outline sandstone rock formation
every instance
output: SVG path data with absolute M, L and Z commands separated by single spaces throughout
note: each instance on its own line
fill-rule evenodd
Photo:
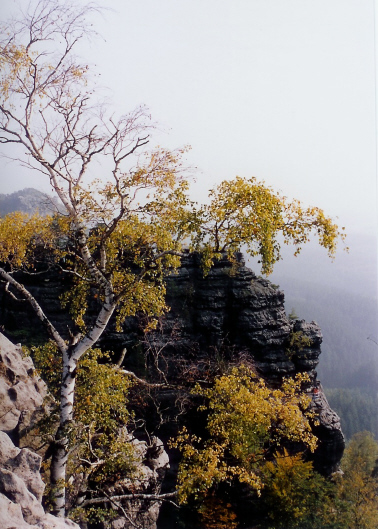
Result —
M 45 486 L 40 475 L 41 456 L 25 448 L 18 448 L 14 443 L 18 444 L 19 440 L 40 414 L 46 392 L 46 387 L 42 380 L 35 374 L 33 364 L 30 358 L 23 358 L 20 347 L 15 346 L 0 333 L 0 528 L 5 529 L 64 529 L 75 528 L 80 529 L 78 525 L 69 520 L 59 519 L 44 512 L 41 502 Z
M 4 335 L 0 334 L 0 403 L 2 411 L 0 415 L 0 430 L 7 433 L 18 444 L 19 438 L 23 436 L 30 425 L 34 423 L 38 414 L 42 410 L 43 401 L 47 393 L 46 387 L 44 383 L 39 377 L 34 375 L 34 367 L 31 358 L 23 357 L 21 347 L 14 346 Z
M 280 383 L 283 376 L 292 376 L 299 372 L 307 372 L 315 382 L 322 337 L 320 329 L 316 323 L 307 323 L 301 320 L 290 321 L 286 315 L 284 303 L 284 293 L 267 280 L 256 276 L 244 263 L 243 258 L 239 254 L 239 266 L 235 271 L 226 259 L 218 261 L 205 277 L 200 266 L 199 256 L 189 254 L 183 260 L 182 267 L 174 274 L 167 277 L 167 301 L 171 309 L 163 319 L 157 331 L 149 336 L 149 345 L 159 349 L 164 349 L 165 358 L 185 359 L 191 356 L 198 365 L 213 352 L 214 357 L 225 354 L 230 361 L 233 357 L 242 353 L 250 360 L 270 384 Z M 142 335 L 136 321 L 130 320 L 125 323 L 124 333 L 116 333 L 110 329 L 102 339 L 108 348 L 118 351 L 126 345 L 128 349 L 127 361 L 133 361 L 133 351 L 138 349 Z M 290 342 L 294 333 L 307 337 L 310 344 L 300 348 L 291 347 Z
M 316 368 L 318 364 L 322 339 L 321 331 L 316 323 L 299 320 L 292 321 L 286 316 L 283 293 L 269 281 L 255 275 L 245 264 L 241 255 L 238 256 L 238 267 L 234 270 L 226 259 L 220 259 L 204 277 L 199 255 L 187 254 L 178 272 L 167 277 L 167 300 L 171 310 L 161 321 L 156 331 L 145 337 L 139 318 L 128 318 L 121 333 L 111 326 L 101 340 L 101 346 L 115 352 L 115 361 L 123 349 L 127 349 L 124 365 L 141 376 L 149 376 L 151 382 L 174 382 L 200 379 L 208 370 L 219 371 L 229 362 L 243 362 L 253 365 L 270 385 L 279 385 L 283 376 L 292 376 L 299 372 L 307 372 L 311 380 L 307 389 L 310 393 L 318 384 Z M 344 440 L 338 416 L 330 409 L 323 392 L 317 406 L 319 425 L 313 428 L 319 439 L 319 447 L 315 455 L 315 467 L 327 476 L 337 470 L 344 448 Z M 61 309 L 58 302 L 62 281 L 50 271 L 39 285 L 33 285 L 33 278 L 29 276 L 24 279 L 62 333 L 67 327 L 66 315 Z M 0 299 L 0 323 L 9 329 L 18 325 L 25 331 L 33 324 L 33 332 L 43 332 L 38 322 L 25 304 L 15 306 L 12 301 L 6 304 L 4 294 Z M 177 394 L 171 389 L 162 389 L 157 396 L 165 415 L 160 414 L 157 420 L 163 423 L 159 435 L 165 443 L 175 427 L 169 420 L 169 415 L 179 414 Z
M 57 529 L 80 528 L 77 524 L 70 520 L 57 518 L 44 512 L 41 501 L 45 486 L 40 476 L 41 456 L 26 448 L 15 446 L 26 442 L 28 430 L 32 427 L 44 411 L 43 405 L 47 392 L 45 383 L 36 375 L 31 358 L 23 357 L 21 347 L 13 345 L 5 336 L 0 333 L 0 529 Z M 158 438 L 152 437 L 150 444 L 133 438 L 126 433 L 125 442 L 133 443 L 138 471 L 131 481 L 127 476 L 106 491 L 108 495 L 123 495 L 132 493 L 157 495 L 160 491 L 162 482 L 169 464 L 169 460 L 162 443 Z M 155 529 L 161 502 L 138 498 L 119 501 L 112 505 L 112 509 L 119 512 L 119 516 L 105 524 L 107 529 L 126 529 L 137 526 L 146 529 Z
M 342 454 L 342 447 L 344 447 L 344 438 L 342 434 L 340 419 L 338 415 L 331 408 L 325 395 L 321 384 L 317 384 L 318 392 L 316 399 L 312 399 L 311 408 L 315 411 L 315 415 L 319 422 L 313 429 L 320 442 L 315 453 L 315 463 L 316 469 L 324 475 L 328 475 L 339 470 L 340 459 Z
M 278 385 L 285 376 L 294 376 L 299 372 L 307 372 L 311 381 L 307 389 L 310 393 L 318 384 L 316 370 L 321 352 L 322 333 L 316 322 L 307 323 L 303 320 L 290 320 L 286 315 L 284 303 L 284 293 L 266 279 L 257 276 L 245 265 L 242 255 L 238 255 L 239 265 L 235 271 L 226 259 L 218 261 L 205 277 L 202 272 L 198 255 L 188 254 L 177 273 L 167 277 L 167 300 L 171 309 L 162 321 L 157 331 L 150 335 L 144 347 L 150 357 L 149 370 L 159 376 L 156 364 L 168 380 L 175 381 L 178 376 L 196 376 L 200 378 L 204 371 L 217 363 L 223 364 L 239 360 L 253 365 L 269 384 Z M 329 406 L 323 392 L 318 417 L 320 425 L 313 428 L 320 441 L 314 462 L 316 469 L 328 476 L 337 470 L 345 445 L 339 418 Z M 134 368 L 138 370 L 138 358 L 141 354 L 140 343 L 142 339 L 136 322 L 128 321 L 123 333 L 108 332 L 104 339 L 106 346 L 116 351 L 126 346 L 128 350 L 127 362 L 135 362 Z M 164 400 L 165 406 L 172 406 L 174 398 L 168 391 Z

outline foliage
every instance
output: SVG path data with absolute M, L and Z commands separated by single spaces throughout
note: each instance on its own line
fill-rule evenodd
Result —
M 347 447 L 342 462 L 342 467 L 345 473 L 352 471 L 357 465 L 361 471 L 367 475 L 372 475 L 377 463 L 378 457 L 378 444 L 371 432 L 365 432 L 360 432 L 354 435 Z
M 293 529 L 297 528 L 316 529 L 372 529 L 377 527 L 378 519 L 378 444 L 374 439 L 370 432 L 360 432 L 354 436 L 348 445 L 341 464 L 342 472 L 333 476 L 331 480 L 326 480 L 312 469 L 312 463 L 303 461 L 300 454 L 291 456 L 285 451 L 276 455 L 275 460 L 268 461 L 264 467 L 265 488 L 263 490 L 261 508 L 266 508 L 271 522 L 269 529 Z
M 115 366 L 110 363 L 110 355 L 97 349 L 91 349 L 83 356 L 77 368 L 77 388 L 75 398 L 74 415 L 70 433 L 70 452 L 67 476 L 67 480 L 70 484 L 69 491 L 71 509 L 75 507 L 78 497 L 85 495 L 87 489 L 91 488 L 93 495 L 99 487 L 103 488 L 126 475 L 131 476 L 134 470 L 134 455 L 130 437 L 125 427 L 132 422 L 132 415 L 128 408 L 128 394 L 132 384 L 131 379 Z M 57 350 L 56 344 L 51 341 L 40 347 L 33 347 L 30 352 L 39 373 L 48 385 L 48 389 L 55 401 L 55 408 L 59 407 L 62 359 Z M 54 433 L 54 424 L 58 419 L 58 415 L 51 410 L 51 414 L 40 427 L 39 434 L 48 438 Z M 75 479 L 80 475 L 80 480 Z
M 302 454 L 290 455 L 285 448 L 283 452 L 275 454 L 275 459 L 266 463 L 263 469 L 265 484 L 263 500 L 268 508 L 269 516 L 273 520 L 275 528 L 315 527 L 314 521 L 321 515 L 326 501 L 326 494 L 331 493 L 330 486 L 325 479 L 314 471 L 312 462 L 303 460 Z
M 318 208 L 312 207 L 306 208 L 297 200 L 291 201 L 255 178 L 248 179 L 237 177 L 233 180 L 224 181 L 209 192 L 210 204 L 201 208 L 200 212 L 201 224 L 201 230 L 197 235 L 196 242 L 202 244 L 203 248 L 205 265 L 209 266 L 212 259 L 223 252 L 227 252 L 230 258 L 243 246 L 250 255 L 260 257 L 263 273 L 268 274 L 272 272 L 274 264 L 281 258 L 279 235 L 285 244 L 295 244 L 295 256 L 301 252 L 301 245 L 309 241 L 311 233 L 316 233 L 320 245 L 326 249 L 332 258 L 335 254 L 338 237 L 344 238 L 343 232 L 344 228 L 340 231 L 337 225 Z
M 201 522 L 201 526 L 204 529 L 234 529 L 238 526 L 237 517 L 232 508 L 231 504 L 225 502 L 214 494 L 211 494 L 206 496 L 198 511 L 200 515 Z
M 342 462 L 343 475 L 338 477 L 336 485 L 336 492 L 332 503 L 325 518 L 325 526 L 340 529 L 375 529 L 378 524 L 378 481 L 376 472 L 378 453 L 378 445 L 370 432 L 361 432 L 354 435 L 347 447 Z
M 294 307 L 291 310 L 291 311 L 288 316 L 289 320 L 294 321 L 298 319 L 298 316 Z
M 55 237 L 54 235 L 50 218 L 45 218 L 35 214 L 32 216 L 19 212 L 7 214 L 4 218 L 0 218 L 0 262 L 7 266 L 9 271 L 13 271 L 24 268 L 31 271 L 36 268 L 38 261 L 38 255 L 40 255 L 42 249 L 53 249 Z
M 303 453 L 290 455 L 285 447 L 266 459 L 267 451 L 261 449 L 260 460 L 254 464 L 253 471 L 260 481 L 261 496 L 256 505 L 260 512 L 266 512 L 271 521 L 266 524 L 271 529 L 366 529 L 373 529 L 377 527 L 378 517 L 378 444 L 369 432 L 363 432 L 354 436 L 347 448 L 342 463 L 343 474 L 337 474 L 329 481 L 313 470 L 312 462 L 303 460 Z M 179 492 L 181 501 L 197 498 L 204 527 L 212 527 L 216 520 L 220 520 L 220 527 L 232 527 L 237 522 L 231 503 L 226 504 L 218 494 L 217 486 L 222 480 L 226 483 L 233 484 L 236 476 L 241 476 L 231 470 L 226 478 L 222 473 L 234 458 L 229 455 L 226 463 L 225 450 L 212 455 L 218 460 L 218 470 L 210 455 L 211 449 L 215 444 L 209 444 L 205 458 L 198 457 L 200 450 L 193 446 L 200 441 L 184 432 L 178 443 L 183 451 L 184 460 L 180 470 Z M 181 479 L 192 480 L 189 484 L 183 483 Z M 206 463 L 213 463 L 212 467 L 207 470 Z M 189 467 L 189 460 L 193 461 L 193 465 Z M 189 494 L 183 499 L 183 492 Z
M 378 436 L 378 419 L 377 415 L 378 401 L 378 397 L 376 391 L 367 389 L 351 388 L 334 388 L 324 390 L 331 407 L 340 417 L 343 432 L 347 440 L 350 440 L 354 434 L 365 430 L 369 431 L 376 436 Z M 374 372 L 374 368 L 370 370 Z
M 170 213 L 161 211 L 165 199 L 162 195 L 170 191 L 169 184 L 175 186 L 177 182 L 171 182 L 173 176 L 161 178 L 160 185 L 166 190 L 159 195 L 155 188 L 153 203 L 148 203 L 143 207 L 136 206 L 138 214 L 129 214 L 127 218 L 119 221 L 109 233 L 103 216 L 97 219 L 102 222 L 88 232 L 85 241 L 93 256 L 93 265 L 99 268 L 104 276 L 112 279 L 112 289 L 118 308 L 118 327 L 125 318 L 140 311 L 146 314 L 160 316 L 165 309 L 165 290 L 163 282 L 163 271 L 179 266 L 179 257 L 173 254 L 181 248 L 177 241 L 178 231 L 183 229 L 175 212 L 172 195 L 165 206 Z M 101 298 L 102 285 L 97 285 L 80 253 L 80 242 L 77 230 L 69 218 L 60 216 L 50 217 L 42 217 L 36 214 L 31 217 L 26 214 L 16 212 L 8 215 L 0 220 L 1 261 L 8 271 L 13 273 L 18 270 L 33 271 L 43 255 L 45 265 L 51 260 L 63 273 L 71 275 L 71 281 L 66 283 L 70 287 L 62 297 L 63 308 L 67 306 L 74 321 L 81 329 L 85 330 L 84 316 L 87 311 L 89 297 Z M 149 187 L 144 179 L 140 184 L 141 188 Z
M 208 440 L 204 440 L 183 430 L 172 444 L 183 452 L 179 470 L 178 489 L 180 502 L 185 503 L 191 498 L 197 500 L 203 498 L 209 490 L 216 488 L 219 483 L 236 481 L 247 484 L 252 489 L 260 491 L 264 484 L 261 468 L 267 458 L 272 457 L 273 453 L 285 441 L 304 443 L 312 452 L 316 446 L 316 440 L 311 431 L 307 410 L 310 399 L 301 392 L 301 385 L 308 377 L 299 374 L 295 379 L 285 379 L 280 389 L 270 389 L 247 368 L 241 367 L 232 369 L 230 374 L 217 378 L 213 387 L 207 389 L 196 386 L 194 392 L 208 401 L 200 409 L 209 413 L 207 421 Z
M 287 356 L 291 359 L 296 353 L 300 352 L 307 347 L 311 347 L 311 339 L 307 336 L 301 331 L 294 331 L 290 333 L 288 341 L 288 347 L 286 351 Z

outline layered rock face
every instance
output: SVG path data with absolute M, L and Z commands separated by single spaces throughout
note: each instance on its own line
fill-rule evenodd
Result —
M 45 384 L 34 372 L 33 364 L 30 358 L 23 358 L 20 347 L 15 346 L 0 333 L 0 528 L 5 529 L 79 529 L 78 525 L 69 520 L 60 519 L 45 513 L 41 503 L 45 486 L 40 475 L 41 457 L 27 448 L 18 448 L 14 443 L 18 444 L 20 439 L 25 437 L 27 430 L 31 427 L 42 412 L 43 401 L 47 393 Z
M 201 378 L 204 371 L 219 362 L 220 368 L 228 363 L 237 361 L 252 365 L 271 386 L 279 385 L 284 377 L 291 377 L 300 372 L 308 374 L 311 381 L 306 388 L 310 395 L 318 385 L 316 369 L 321 351 L 322 333 L 316 322 L 307 323 L 303 320 L 290 320 L 286 315 L 284 303 L 284 293 L 267 280 L 257 276 L 245 265 L 242 255 L 238 255 L 238 266 L 234 269 L 226 258 L 217 262 L 205 277 L 197 255 L 189 254 L 183 259 L 181 269 L 167 278 L 167 301 L 171 309 L 161 322 L 156 332 L 150 333 L 143 345 L 149 359 L 149 373 L 154 372 L 156 377 L 163 373 L 168 381 L 174 382 L 178 377 Z M 329 405 L 320 387 L 321 398 L 317 402 L 316 411 L 319 425 L 313 428 L 319 440 L 319 446 L 315 454 L 314 464 L 316 469 L 328 476 L 337 470 L 345 445 L 339 418 Z M 127 321 L 123 333 L 108 332 L 103 340 L 107 347 L 117 351 L 124 347 L 128 349 L 127 361 L 135 363 L 134 368 L 138 370 L 138 354 L 141 355 L 141 334 L 135 321 Z M 166 406 L 173 405 L 173 396 L 168 392 L 164 401 Z
M 168 303 L 172 308 L 166 319 L 172 323 L 178 321 L 187 340 L 198 344 L 201 352 L 212 348 L 220 350 L 225 346 L 232 348 L 238 353 L 244 352 L 254 363 L 259 372 L 271 383 L 280 382 L 283 376 L 291 376 L 298 372 L 308 372 L 311 377 L 315 379 L 322 336 L 319 327 L 314 323 L 307 323 L 298 320 L 294 322 L 289 321 L 285 313 L 284 300 L 284 293 L 267 280 L 256 276 L 244 263 L 242 256 L 238 255 L 239 265 L 234 271 L 227 259 L 217 262 L 205 278 L 200 268 L 198 256 L 188 256 L 177 275 L 168 278 Z M 294 333 L 307 338 L 309 344 L 297 349 L 289 344 Z
M 310 393 L 317 383 L 316 369 L 319 359 L 322 336 L 318 324 L 301 320 L 290 321 L 286 315 L 284 304 L 284 294 L 270 282 L 255 275 L 245 264 L 241 255 L 238 256 L 238 265 L 234 270 L 226 259 L 219 260 L 205 277 L 201 268 L 199 255 L 188 254 L 183 258 L 181 268 L 174 274 L 167 277 L 167 302 L 171 309 L 160 323 L 156 332 L 144 335 L 141 322 L 136 318 L 130 318 L 125 322 L 123 333 L 117 333 L 112 325 L 101 339 L 101 346 L 115 352 L 116 357 L 126 348 L 125 365 L 142 376 L 149 375 L 151 382 L 166 379 L 170 383 L 181 377 L 196 380 L 208 369 L 213 371 L 218 363 L 220 370 L 226 363 L 237 361 L 253 365 L 269 385 L 279 385 L 283 376 L 293 376 L 299 372 L 307 372 L 311 380 L 307 389 Z M 319 414 L 320 425 L 316 427 L 316 434 L 320 441 L 318 450 L 315 456 L 315 466 L 325 474 L 330 474 L 337 469 L 345 445 L 338 416 L 330 409 L 324 396 Z M 66 314 L 59 308 L 60 279 L 50 273 L 38 286 L 28 285 L 59 329 L 64 333 L 67 328 Z M 3 305 L 0 318 L 7 329 L 17 317 L 22 329 L 27 327 L 33 317 L 24 307 L 17 306 L 17 316 L 11 303 L 6 306 L 4 296 L 0 301 Z M 162 395 L 165 407 L 173 407 L 177 396 L 171 392 Z
M 283 376 L 292 376 L 299 372 L 306 372 L 315 380 L 322 336 L 320 329 L 316 323 L 307 323 L 302 320 L 290 321 L 286 315 L 284 304 L 284 293 L 267 280 L 256 276 L 244 263 L 242 256 L 238 255 L 238 266 L 234 269 L 228 260 L 224 259 L 217 262 L 208 274 L 204 276 L 198 255 L 189 254 L 183 259 L 181 268 L 175 273 L 167 277 L 167 300 L 170 310 L 164 317 L 157 331 L 149 334 L 146 344 L 163 351 L 166 358 L 192 357 L 198 363 L 211 352 L 218 352 L 218 356 L 227 350 L 228 359 L 232 359 L 232 350 L 234 355 L 243 354 L 253 363 L 264 378 L 271 384 L 280 383 Z M 141 339 L 142 334 L 136 322 L 130 319 L 126 322 L 123 333 L 117 333 L 109 329 L 102 341 L 116 351 L 125 346 L 131 351 L 136 348 Z M 297 337 L 304 343 L 300 347 L 293 338 Z

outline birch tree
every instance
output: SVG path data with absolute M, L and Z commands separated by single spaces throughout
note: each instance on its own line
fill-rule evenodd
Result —
M 87 18 L 95 8 L 90 5 L 82 8 L 54 0 L 40 0 L 21 19 L 3 27 L 0 54 L 1 77 L 0 84 L 0 142 L 8 148 L 7 155 L 19 158 L 24 166 L 44 174 L 61 203 L 64 211 L 58 219 L 11 215 L 2 221 L 1 276 L 10 295 L 24 299 L 28 301 L 58 347 L 63 359 L 63 371 L 61 385 L 60 422 L 55 438 L 51 469 L 52 486 L 55 490 L 53 513 L 64 517 L 65 505 L 65 480 L 68 450 L 68 433 L 73 414 L 76 367 L 82 355 L 97 342 L 118 307 L 117 325 L 126 317 L 141 311 L 148 315 L 160 315 L 165 309 L 162 270 L 177 267 L 181 240 L 185 232 L 185 221 L 176 218 L 186 201 L 184 193 L 186 184 L 180 175 L 180 152 L 174 153 L 161 149 L 149 154 L 143 152 L 151 129 L 149 116 L 143 107 L 117 119 L 95 99 L 89 83 L 87 66 L 74 57 L 73 50 L 87 30 Z M 44 251 L 62 272 L 72 277 L 72 287 L 63 301 L 69 306 L 74 323 L 67 336 L 63 336 L 43 309 L 43 304 L 26 289 L 16 272 L 35 272 L 38 260 L 37 253 Z M 89 297 L 96 298 L 97 314 L 89 326 L 84 322 Z M 101 172 L 97 180 L 93 175 L 100 167 Z

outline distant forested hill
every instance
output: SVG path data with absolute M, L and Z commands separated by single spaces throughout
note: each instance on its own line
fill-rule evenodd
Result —
M 328 387 L 357 388 L 370 388 L 378 391 L 378 347 L 371 338 L 376 339 L 378 316 L 377 299 L 356 294 L 340 288 L 336 288 L 294 278 L 281 278 L 280 288 L 284 287 L 286 306 L 288 313 L 293 307 L 298 317 L 310 321 L 314 320 L 320 325 L 323 335 L 322 352 L 318 372 L 323 384 Z
M 356 294 L 337 288 L 328 287 L 322 288 L 319 284 L 289 279 L 285 279 L 286 307 L 294 307 L 298 315 L 308 320 L 315 319 L 322 329 L 323 337 L 322 353 L 318 370 L 319 377 L 326 391 L 331 406 L 340 415 L 345 435 L 349 438 L 358 431 L 370 430 L 378 437 L 378 346 L 376 342 L 378 319 L 377 299 Z
M 42 215 L 50 214 L 57 210 L 57 203 L 54 198 L 33 188 L 25 188 L 25 189 L 9 194 L 0 194 L 0 217 L 15 211 L 21 211 L 25 213 L 31 214 L 37 211 Z

